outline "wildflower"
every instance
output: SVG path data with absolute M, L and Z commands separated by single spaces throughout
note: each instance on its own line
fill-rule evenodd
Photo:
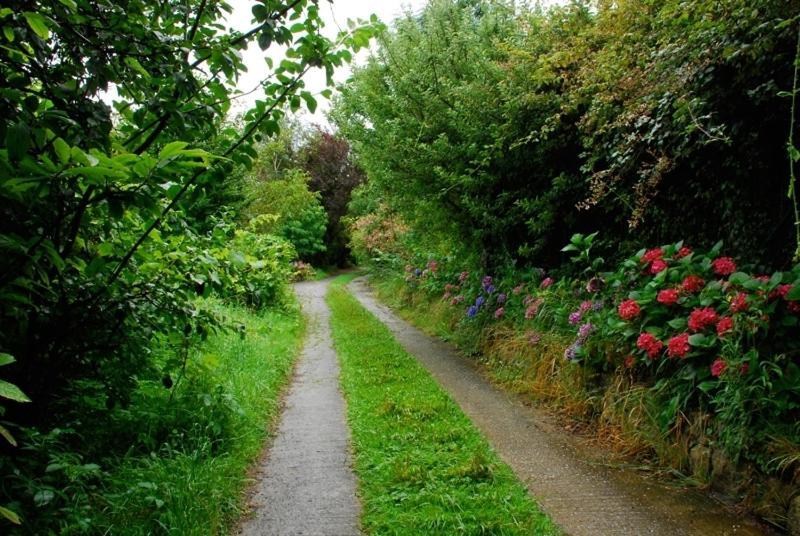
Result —
M 635 364 L 635 358 L 633 355 L 629 355 L 624 358 L 623 363 L 624 367 L 628 369 L 632 368 Z
M 650 359 L 655 359 L 661 352 L 663 348 L 663 343 L 657 339 L 650 333 L 642 332 L 638 338 L 636 343 L 638 348 L 645 351 L 648 355 Z
M 644 264 L 649 264 L 657 260 L 662 259 L 663 255 L 663 250 L 660 248 L 656 248 L 647 251 L 642 257 L 640 262 Z
M 413 266 L 409 264 L 407 264 L 406 266 L 405 264 L 404 271 L 408 273 L 409 273 L 413 270 Z
M 719 337 L 722 337 L 733 329 L 733 318 L 726 316 L 721 317 L 717 324 L 716 330 Z
M 524 284 L 519 284 L 521 285 L 518 285 L 512 289 L 512 293 L 515 295 L 519 295 L 523 290 L 524 288 Z
M 459 276 L 459 281 L 460 283 L 464 283 L 468 278 L 469 277 L 469 273 L 465 271 L 462 271 Z
M 738 292 L 731 301 L 730 308 L 731 312 L 736 313 L 746 311 L 749 307 L 747 300 L 747 295 L 742 292 Z
M 619 304 L 618 311 L 619 315 L 622 319 L 627 321 L 631 320 L 640 314 L 640 308 L 637 302 L 634 300 L 629 299 L 624 301 Z
M 581 349 L 580 345 L 576 343 L 573 343 L 565 350 L 564 355 L 565 359 L 571 361 L 576 359 L 578 351 Z
M 604 305 L 603 301 L 596 301 L 592 303 L 592 310 L 596 312 L 601 310 L 605 306 Z
M 668 266 L 666 262 L 660 259 L 659 259 L 652 262 L 649 270 L 650 274 L 655 275 L 665 270 Z
M 447 291 L 445 291 L 442 297 L 442 300 L 447 300 L 451 298 L 451 292 Z
M 736 272 L 736 266 L 732 258 L 728 257 L 720 257 L 716 259 L 711 263 L 714 272 L 718 275 L 726 276 Z
M 539 343 L 541 339 L 541 335 L 533 331 L 529 331 L 527 332 L 526 333 L 526 337 L 530 345 L 535 345 Z
M 460 295 L 453 297 L 450 303 L 452 304 L 450 305 L 456 305 L 462 303 L 464 300 L 464 296 Z
M 703 289 L 705 285 L 705 281 L 700 277 L 696 275 L 688 275 L 683 281 L 680 288 L 683 292 L 690 293 L 694 293 L 698 292 Z
M 478 311 L 478 307 L 476 305 L 472 305 L 467 309 L 466 316 L 470 318 L 475 317 Z
M 497 298 L 497 302 L 498 304 L 502 304 L 506 302 L 507 300 L 507 295 L 504 293 L 500 293 Z
M 553 278 L 549 277 L 547 277 L 541 282 L 540 286 L 543 290 L 544 289 L 548 288 L 555 282 Z
M 504 313 L 505 312 L 503 307 L 500 307 L 495 311 L 494 316 L 497 320 L 498 319 L 503 317 Z
M 438 268 L 438 264 L 437 261 L 433 260 L 429 260 L 427 264 L 427 267 L 430 272 L 436 272 Z
M 587 300 L 582 302 L 579 307 L 579 310 L 582 314 L 587 312 L 591 310 L 593 305 L 592 302 Z
M 493 280 L 494 279 L 490 276 L 487 275 L 483 277 L 482 282 L 482 287 L 485 288 L 491 285 L 492 285 Z
M 741 375 L 746 375 L 749 371 L 749 362 L 745 362 L 740 365 L 739 371 Z
M 688 321 L 688 325 L 691 330 L 695 332 L 701 331 L 710 326 L 716 324 L 718 319 L 718 315 L 714 309 L 709 307 L 706 307 L 701 309 L 699 308 L 693 310 L 690 315 Z
M 495 289 L 494 285 L 491 285 L 490 283 L 490 285 L 483 287 L 484 291 L 488 294 L 490 294 L 494 293 Z
M 580 311 L 576 311 L 569 314 L 568 320 L 570 324 L 574 325 L 580 322 L 582 317 L 581 313 Z
M 534 318 L 538 311 L 539 306 L 540 302 L 536 301 L 527 307 L 525 314 L 525 319 L 528 320 Z
M 475 304 L 476 307 L 480 308 L 485 302 L 485 298 L 483 295 L 479 295 L 476 299 Z
M 678 259 L 684 258 L 692 253 L 691 249 L 685 246 L 681 247 L 675 255 L 675 258 Z
M 414 270 L 414 274 L 416 277 L 420 277 L 422 274 L 422 270 L 418 268 Z
M 586 287 L 586 291 L 590 293 L 595 293 L 599 292 L 603 289 L 605 285 L 605 281 L 601 278 L 596 276 L 590 279 L 587 283 Z
M 658 292 L 656 300 L 660 303 L 667 305 L 674 305 L 678 301 L 679 295 L 677 289 L 666 289 Z
M 714 377 L 720 377 L 724 372 L 727 368 L 727 364 L 721 357 L 717 357 L 715 361 L 710 365 L 711 375 Z
M 593 325 L 589 322 L 587 322 L 580 326 L 578 333 L 579 339 L 584 340 L 586 339 L 593 329 Z
M 689 333 L 683 333 L 681 334 L 670 338 L 667 344 L 669 357 L 677 357 L 684 358 L 690 349 L 689 344 Z

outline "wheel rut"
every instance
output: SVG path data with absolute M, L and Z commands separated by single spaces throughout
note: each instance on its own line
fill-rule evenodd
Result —
M 275 439 L 259 471 L 259 477 L 251 501 L 253 516 L 241 524 L 240 534 L 247 536 L 282 535 L 325 535 L 346 536 L 359 534 L 360 507 L 356 493 L 356 479 L 352 469 L 345 401 L 339 387 L 339 364 L 333 348 L 329 324 L 329 311 L 324 299 L 329 283 L 325 281 L 298 283 L 294 287 L 308 321 L 307 336 L 292 384 L 286 396 Z
M 349 284 L 349 289 L 364 307 L 386 324 L 400 344 L 426 367 L 486 436 L 501 458 L 510 466 L 551 518 L 569 534 L 576 536 L 621 535 L 751 535 L 769 533 L 754 523 L 734 515 L 701 493 L 670 488 L 627 470 L 606 467 L 588 462 L 591 456 L 579 450 L 574 440 L 558 430 L 544 413 L 522 404 L 520 400 L 494 387 L 480 375 L 473 363 L 460 355 L 455 348 L 416 329 L 377 301 L 362 277 Z

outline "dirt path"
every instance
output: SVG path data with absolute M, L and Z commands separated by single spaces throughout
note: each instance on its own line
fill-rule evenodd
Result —
M 575 536 L 620 535 L 748 535 L 763 534 L 761 529 L 732 515 L 705 496 L 695 492 L 672 489 L 628 471 L 608 468 L 586 462 L 587 453 L 578 451 L 574 440 L 555 428 L 546 415 L 522 404 L 519 400 L 491 386 L 476 370 L 473 364 L 459 355 L 452 346 L 428 336 L 401 319 L 386 307 L 378 303 L 363 279 L 359 277 L 350 284 L 349 289 L 361 303 L 387 325 L 398 341 L 428 369 L 487 437 L 502 459 L 508 463 L 549 515 L 568 533 Z
M 349 430 L 346 423 L 344 399 L 339 389 L 339 364 L 332 346 L 329 324 L 329 310 L 324 300 L 327 281 L 299 283 L 295 288 L 308 320 L 307 338 L 292 385 L 285 400 L 285 407 L 273 445 L 260 470 L 259 482 L 251 502 L 255 514 L 242 525 L 241 534 L 250 536 L 277 535 L 330 535 L 343 536 L 359 534 L 360 507 L 356 495 L 356 480 L 351 468 L 351 456 L 349 450 Z

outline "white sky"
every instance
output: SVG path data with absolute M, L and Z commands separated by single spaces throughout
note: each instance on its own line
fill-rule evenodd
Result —
M 333 40 L 341 29 L 347 29 L 347 20 L 368 19 L 374 12 L 383 22 L 388 23 L 408 10 L 419 12 L 428 0 L 335 0 L 331 2 L 323 0 L 320 3 L 320 12 L 325 24 L 322 34 Z M 272 48 L 263 51 L 253 42 L 242 55 L 248 71 L 242 74 L 237 85 L 238 89 L 244 92 L 252 90 L 270 73 L 264 59 L 265 53 L 276 59 L 280 56 L 281 52 Z M 234 10 L 227 23 L 234 29 L 245 31 L 253 27 L 251 8 L 255 2 L 251 0 L 230 0 Z M 312 69 L 304 78 L 306 89 L 315 94 L 326 88 L 325 72 L 321 69 Z M 330 106 L 329 100 L 319 96 L 317 112 L 311 116 L 306 110 L 302 120 L 312 123 L 328 124 L 325 115 Z M 263 91 L 260 89 L 252 94 L 238 98 L 232 111 L 245 111 L 258 99 L 263 98 Z M 333 80 L 337 83 L 345 82 L 351 72 L 350 67 L 346 65 L 336 69 Z M 355 57 L 354 62 L 365 61 L 368 51 L 362 51 Z

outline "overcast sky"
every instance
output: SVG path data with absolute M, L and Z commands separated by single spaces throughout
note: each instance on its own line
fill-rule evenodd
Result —
M 388 23 L 408 10 L 419 12 L 428 0 L 336 0 L 332 3 L 322 0 L 320 4 L 320 12 L 325 24 L 323 32 L 329 39 L 334 39 L 340 30 L 347 28 L 347 20 L 368 19 L 374 13 L 384 22 Z M 259 47 L 253 43 L 243 54 L 248 71 L 241 76 L 237 87 L 244 92 L 248 92 L 257 86 L 269 73 L 264 57 L 267 53 L 275 58 L 279 51 L 273 50 L 261 51 Z M 231 0 L 234 11 L 227 21 L 232 28 L 244 31 L 253 27 L 251 8 L 254 3 L 250 0 Z M 325 72 L 320 69 L 313 69 L 304 78 L 308 90 L 315 94 L 326 88 Z M 310 117 L 306 110 L 304 120 L 313 123 L 327 124 L 324 115 L 329 108 L 329 102 L 324 97 L 318 97 L 319 106 L 315 114 Z M 259 90 L 237 100 L 233 110 L 246 110 L 258 99 L 263 97 L 263 91 Z M 344 66 L 335 70 L 334 79 L 337 83 L 345 81 L 351 73 L 349 66 Z M 362 51 L 354 61 L 364 61 L 367 51 Z

